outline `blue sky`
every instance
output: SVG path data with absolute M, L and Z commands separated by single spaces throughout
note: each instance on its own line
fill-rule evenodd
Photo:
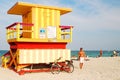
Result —
M 74 50 L 79 50 L 80 47 L 82 47 L 86 50 L 101 50 L 99 49 L 108 50 L 120 50 L 120 0 L 19 0 L 20 1 L 32 3 L 55 6 L 62 7 L 72 8 L 73 11 L 70 13 L 61 16 L 61 25 L 72 25 L 74 26 L 73 33 L 73 41 L 67 45 L 67 48 Z M 6 40 L 6 32 L 5 27 L 15 22 L 21 22 L 21 18 L 20 16 L 12 15 L 7 14 L 7 12 L 18 0 L 11 0 L 9 1 L 1 0 L 0 5 L 1 5 L 0 14 L 0 50 L 7 49 L 9 49 L 9 46 Z

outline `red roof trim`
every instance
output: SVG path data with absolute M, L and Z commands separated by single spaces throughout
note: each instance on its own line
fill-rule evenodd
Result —
M 29 23 L 22 23 L 16 22 L 6 27 L 6 29 L 10 28 L 18 24 L 25 26 L 30 26 L 31 27 L 35 24 Z

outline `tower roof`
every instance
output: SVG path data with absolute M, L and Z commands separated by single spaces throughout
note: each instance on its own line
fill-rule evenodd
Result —
M 9 9 L 7 13 L 10 14 L 22 15 L 30 11 L 32 7 L 44 8 L 48 9 L 59 10 L 60 11 L 60 15 L 62 15 L 68 13 L 72 11 L 70 8 L 62 8 L 50 6 L 39 5 L 37 4 L 33 4 L 22 2 L 17 2 L 13 7 Z

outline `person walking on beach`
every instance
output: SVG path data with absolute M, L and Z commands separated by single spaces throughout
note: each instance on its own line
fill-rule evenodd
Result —
M 80 50 L 78 54 L 78 59 L 80 62 L 79 66 L 80 68 L 81 70 L 83 66 L 83 65 L 86 55 L 84 51 L 83 52 L 83 48 L 80 48 Z
M 100 50 L 100 54 L 99 57 L 102 57 L 103 52 L 104 51 Z

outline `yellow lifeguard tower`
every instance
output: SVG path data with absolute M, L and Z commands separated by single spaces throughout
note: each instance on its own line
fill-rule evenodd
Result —
M 66 47 L 67 43 L 72 41 L 72 26 L 60 26 L 60 16 L 65 14 L 71 12 L 71 9 L 67 8 L 60 8 L 56 7 L 46 6 L 35 4 L 26 3 L 22 2 L 17 2 L 13 7 L 8 10 L 8 14 L 21 15 L 22 17 L 22 22 L 16 22 L 6 28 L 7 32 L 7 40 L 10 46 L 10 51 L 6 54 L 9 54 L 11 58 L 6 64 L 8 65 L 6 66 L 11 68 L 11 67 L 17 71 L 18 72 L 22 70 L 24 70 L 25 67 L 35 64 L 51 63 L 55 61 L 53 60 L 60 58 L 58 57 L 62 57 L 63 58 L 59 61 L 61 62 L 63 62 L 66 60 L 70 60 L 71 58 L 71 53 L 69 49 L 66 49 Z

